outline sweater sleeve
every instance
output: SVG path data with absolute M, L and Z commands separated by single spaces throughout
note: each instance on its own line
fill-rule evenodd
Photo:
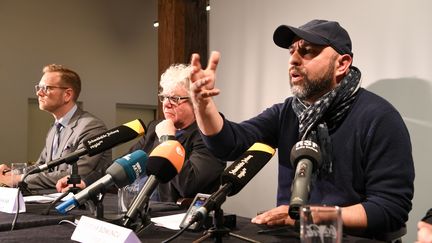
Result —
M 218 134 L 211 136 L 202 135 L 204 142 L 211 152 L 218 157 L 224 160 L 235 160 L 253 144 L 256 142 L 261 142 L 273 147 L 277 147 L 277 142 L 279 135 L 278 133 L 280 124 L 279 125 L 282 104 L 276 104 L 271 107 L 266 109 L 258 115 L 252 118 L 239 123 L 233 122 L 228 120 L 221 114 L 223 121 L 223 125 L 222 129 Z
M 412 207 L 414 172 L 411 143 L 408 131 L 401 117 L 398 112 L 393 110 L 383 112 L 381 116 L 375 119 L 368 130 L 365 142 L 364 159 L 362 163 L 364 164 L 365 176 L 366 199 L 362 204 L 365 208 L 368 219 L 368 231 L 374 232 L 378 230 L 393 231 L 398 229 L 405 224 L 408 219 L 408 214 Z

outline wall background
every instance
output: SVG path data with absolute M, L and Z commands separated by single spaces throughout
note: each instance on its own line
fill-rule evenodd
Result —
M 281 24 L 300 25 L 314 18 L 338 20 L 349 32 L 353 41 L 354 63 L 363 73 L 362 86 L 385 97 L 399 109 L 411 134 L 416 171 L 415 195 L 408 225 L 408 232 L 403 241 L 412 242 L 416 240 L 416 223 L 432 205 L 427 186 L 432 182 L 428 175 L 432 168 L 428 154 L 431 145 L 428 141 L 432 134 L 432 114 L 431 110 L 432 72 L 430 57 L 432 53 L 432 16 L 429 12 L 432 7 L 432 2 L 427 0 L 371 0 L 355 1 L 331 0 L 325 1 L 301 0 L 235 0 L 212 0 L 211 4 L 210 21 L 210 50 L 221 51 L 222 57 L 219 67 L 217 86 L 223 91 L 216 100 L 221 111 L 229 118 L 235 121 L 241 121 L 257 114 L 274 103 L 281 102 L 290 95 L 287 70 L 288 53 L 274 44 L 272 40 L 273 31 Z M 34 86 L 40 79 L 42 66 L 51 63 L 65 64 L 78 72 L 83 79 L 83 91 L 80 98 L 84 108 L 104 120 L 109 129 L 116 126 L 116 104 L 157 105 L 157 31 L 152 25 L 157 18 L 157 0 L 126 0 L 121 2 L 112 0 L 38 1 L 12 0 L 0 0 L 0 82 L 1 86 L 0 107 L 2 114 L 0 121 L 0 162 L 27 161 L 28 121 L 28 98 L 35 97 Z M 275 207 L 277 160 L 276 156 L 240 193 L 227 199 L 223 207 L 225 211 L 244 216 L 254 216 L 256 212 Z
M 157 88 L 157 29 L 153 28 L 153 23 L 157 18 L 157 0 L 128 0 L 124 1 L 104 0 L 87 1 L 83 0 L 67 1 L 44 0 L 39 2 L 20 0 L 0 0 L 0 31 L 2 35 L 0 42 L 0 82 L 1 86 L 0 109 L 2 111 L 0 145 L 0 162 L 27 161 L 27 155 L 28 121 L 28 98 L 35 98 L 34 85 L 38 83 L 42 75 L 41 71 L 44 65 L 52 63 L 63 64 L 78 72 L 82 80 L 82 91 L 79 98 L 84 108 L 104 120 L 108 128 L 116 127 L 116 103 L 157 105 L 157 98 L 154 92 Z
M 429 176 L 432 169 L 429 153 L 431 145 L 428 141 L 432 134 L 432 114 L 431 110 L 432 72 L 430 57 L 432 53 L 432 16 L 429 12 L 432 7 L 432 1 L 423 0 L 405 1 L 401 0 L 359 1 L 332 0 L 326 1 L 300 0 L 271 0 L 267 1 L 251 0 L 211 0 L 210 27 L 210 50 L 217 50 L 221 52 L 221 60 L 219 64 L 217 86 L 222 92 L 217 98 L 218 107 L 230 120 L 241 121 L 257 114 L 274 103 L 282 102 L 290 93 L 288 81 L 288 51 L 280 48 L 274 44 L 272 38 L 274 30 L 281 24 L 299 26 L 312 19 L 329 19 L 338 21 L 350 34 L 353 43 L 354 63 L 362 72 L 362 86 L 388 99 L 400 112 L 410 132 L 416 169 L 415 194 L 408 224 L 408 233 L 403 240 L 407 242 L 414 242 L 416 238 L 416 224 L 432 205 L 429 186 L 432 181 Z M 225 211 L 231 211 L 241 215 L 254 216 L 258 211 L 274 207 L 276 200 L 277 157 L 275 157 L 264 168 L 240 193 L 233 197 L 228 198 L 224 206 Z

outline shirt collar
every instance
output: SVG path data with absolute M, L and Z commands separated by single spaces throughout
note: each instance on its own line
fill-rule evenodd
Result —
M 66 127 L 73 115 L 77 109 L 78 108 L 76 104 L 75 104 L 70 111 L 67 112 L 64 116 L 57 120 L 56 119 L 56 123 L 58 123 L 62 124 L 63 127 Z

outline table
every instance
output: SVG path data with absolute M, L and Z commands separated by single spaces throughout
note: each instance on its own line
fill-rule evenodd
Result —
M 50 215 L 40 215 L 48 205 L 27 205 L 28 212 L 20 214 L 16 226 L 16 230 L 12 231 L 6 226 L 11 224 L 14 215 L 10 214 L 0 213 L 0 242 L 42 242 L 46 243 L 53 242 L 73 242 L 71 236 L 75 229 L 74 225 L 67 223 L 57 224 L 62 220 L 68 220 L 72 221 L 82 215 L 89 215 L 88 210 L 80 210 L 74 209 L 67 215 L 61 215 L 55 214 L 55 210 L 51 211 Z M 283 227 L 273 228 L 271 233 L 267 234 L 258 233 L 263 229 L 268 230 L 268 227 L 250 223 L 250 219 L 237 216 L 237 227 L 230 232 L 247 237 L 260 242 L 299 242 L 298 233 L 288 226 Z M 160 242 L 167 239 L 176 233 L 177 231 L 156 226 L 152 224 L 138 235 L 142 242 Z M 152 204 L 152 209 L 151 216 L 159 216 L 173 214 L 186 211 L 185 209 L 177 208 L 172 204 L 166 204 L 166 208 L 163 204 Z M 117 208 L 117 200 L 115 194 L 105 196 L 104 203 L 104 208 L 105 216 L 110 216 Z M 191 242 L 203 236 L 203 232 L 196 232 L 186 231 L 178 238 L 172 242 Z M 357 243 L 370 242 L 378 242 L 372 240 L 349 236 L 344 236 L 344 242 L 353 242 Z M 246 242 L 231 236 L 223 237 L 223 242 Z M 213 242 L 215 238 L 209 238 L 204 242 Z

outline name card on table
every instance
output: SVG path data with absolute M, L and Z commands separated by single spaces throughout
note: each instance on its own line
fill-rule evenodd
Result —
M 86 216 L 82 216 L 79 221 L 76 228 L 71 236 L 71 240 L 74 240 L 80 242 L 105 243 L 141 243 L 141 242 L 134 232 L 130 229 L 123 227 L 119 226 Z
M 24 200 L 21 191 L 18 194 L 18 188 L 17 188 L 0 187 L 0 210 L 1 212 L 10 213 L 16 213 L 17 209 L 18 209 L 17 198 L 19 198 L 19 212 L 26 212 L 26 209 Z

